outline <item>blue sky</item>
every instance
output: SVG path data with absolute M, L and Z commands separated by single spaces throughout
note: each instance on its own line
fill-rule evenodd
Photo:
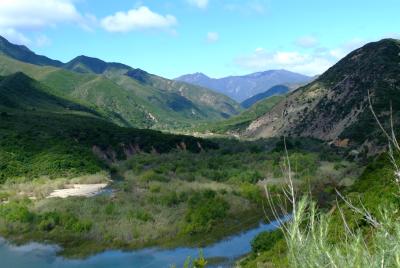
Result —
M 240 0 L 168 0 L 164 1 L 104 0 L 0 0 L 0 34 L 14 42 L 27 45 L 36 52 L 65 62 L 78 55 L 86 55 L 100 58 L 109 61 L 121 62 L 169 78 L 173 78 L 186 73 L 201 72 L 213 77 L 245 74 L 257 71 L 282 68 L 310 75 L 320 74 L 352 50 L 368 42 L 387 37 L 400 38 L 400 0 L 376 0 Z

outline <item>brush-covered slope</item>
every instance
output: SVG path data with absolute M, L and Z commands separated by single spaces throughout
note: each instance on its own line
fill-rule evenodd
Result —
M 241 103 L 241 106 L 246 109 L 251 107 L 252 106 L 256 103 L 264 99 L 266 99 L 276 95 L 283 95 L 289 92 L 290 90 L 291 89 L 287 86 L 283 85 L 278 85 L 271 88 L 266 91 L 253 96 L 253 97 L 247 99 Z
M 122 87 L 132 88 L 140 86 L 146 88 L 146 92 L 142 92 L 147 100 L 159 107 L 165 106 L 172 111 L 185 114 L 185 116 L 195 119 L 208 118 L 212 119 L 229 117 L 236 114 L 240 111 L 240 106 L 235 102 L 222 94 L 216 93 L 208 89 L 176 81 L 171 80 L 152 74 L 140 69 L 135 69 L 129 66 L 118 63 L 110 63 L 97 59 L 84 56 L 80 56 L 63 66 L 67 69 L 82 73 L 102 74 Z M 133 85 L 131 80 L 135 80 L 140 85 Z M 127 81 L 126 77 L 132 78 Z M 157 92 L 153 92 L 155 88 Z
M 253 122 L 246 130 L 246 135 L 252 137 L 268 137 L 286 134 L 296 136 L 309 136 L 329 141 L 345 140 L 344 144 L 350 143 L 361 144 L 368 140 L 373 140 L 382 135 L 370 111 L 368 103 L 368 90 L 370 93 L 373 106 L 378 116 L 388 128 L 390 104 L 392 104 L 395 129 L 399 127 L 400 105 L 400 40 L 385 39 L 378 42 L 370 43 L 352 52 L 313 82 L 308 85 L 297 90 L 288 96 L 286 100 L 280 103 L 264 115 Z
M 237 103 L 227 97 L 207 89 L 165 79 L 119 63 L 108 63 L 98 59 L 81 56 L 62 66 L 63 68 L 29 62 L 5 53 L 0 55 L 0 75 L 6 76 L 18 72 L 22 72 L 39 81 L 49 89 L 53 95 L 76 102 L 95 110 L 111 121 L 124 126 L 173 130 L 188 127 L 199 122 L 223 119 L 238 113 L 241 108 Z M 25 50 L 21 46 L 19 50 Z
M 0 77 L 0 183 L 22 177 L 28 180 L 44 176 L 56 177 L 71 176 L 82 174 L 91 174 L 106 169 L 105 163 L 113 163 L 119 160 L 124 160 L 134 154 L 142 152 L 155 152 L 162 153 L 178 149 L 196 152 L 217 146 L 211 142 L 192 137 L 167 134 L 152 130 L 143 130 L 120 127 L 106 120 L 99 114 L 84 106 L 53 95 L 49 92 L 45 86 L 21 73 L 17 73 L 6 77 Z
M 93 116 L 101 116 L 96 112 L 86 107 L 62 98 L 57 97 L 49 93 L 48 88 L 29 77 L 23 73 L 19 72 L 5 77 L 0 77 L 0 107 L 11 109 L 18 109 L 26 111 L 44 111 L 76 113 L 80 113 Z
M 301 74 L 295 73 L 285 70 L 268 70 L 270 71 L 260 72 L 242 76 L 231 76 L 217 79 L 209 77 L 201 73 L 198 73 L 186 75 L 176 78 L 175 80 L 189 83 L 195 85 L 201 86 L 215 90 L 215 91 L 226 95 L 237 101 L 241 102 L 259 93 L 264 92 L 274 86 L 279 85 L 288 85 L 297 84 L 303 85 L 311 81 L 312 78 Z
M 193 115 L 210 114 L 214 117 L 225 118 L 238 114 L 241 110 L 240 105 L 228 97 L 222 94 L 214 92 L 206 88 L 201 87 L 182 82 L 166 79 L 155 75 L 147 74 L 147 84 L 148 84 L 155 88 L 178 95 L 197 105 L 198 111 L 194 110 L 191 111 Z M 127 75 L 133 75 L 131 73 Z
M 242 133 L 252 122 L 270 110 L 285 98 L 279 95 L 277 96 L 273 96 L 269 98 L 260 101 L 256 103 L 248 109 L 244 111 L 238 115 L 222 121 L 214 123 L 209 124 L 205 126 L 202 126 L 199 130 L 203 132 L 210 131 L 214 133 L 225 134 L 227 133 L 236 134 Z

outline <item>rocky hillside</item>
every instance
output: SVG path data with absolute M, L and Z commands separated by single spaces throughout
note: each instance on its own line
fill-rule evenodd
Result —
M 395 127 L 399 127 L 400 109 L 400 41 L 392 39 L 385 39 L 378 42 L 370 43 L 354 51 L 328 70 L 315 81 L 293 92 L 283 101 L 277 105 L 270 111 L 251 123 L 248 128 L 244 131 L 244 135 L 250 137 L 268 137 L 284 135 L 303 136 L 309 136 L 328 141 L 333 141 L 340 145 L 345 146 L 349 144 L 362 144 L 369 145 L 369 141 L 379 139 L 383 142 L 381 133 L 370 111 L 368 103 L 368 91 L 370 92 L 373 106 L 380 119 L 388 126 L 390 105 L 392 102 Z

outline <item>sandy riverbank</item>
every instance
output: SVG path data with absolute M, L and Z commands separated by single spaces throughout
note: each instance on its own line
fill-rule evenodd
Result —
M 47 198 L 53 198 L 57 197 L 61 198 L 65 198 L 73 196 L 79 196 L 90 197 L 95 195 L 102 191 L 108 184 L 104 183 L 100 184 L 72 184 L 70 188 L 54 190 Z

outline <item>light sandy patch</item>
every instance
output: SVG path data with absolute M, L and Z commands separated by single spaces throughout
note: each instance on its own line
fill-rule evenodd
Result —
M 108 184 L 104 183 L 100 183 L 102 184 L 75 184 L 71 185 L 71 188 L 54 190 L 47 198 L 55 198 L 53 197 L 65 198 L 74 196 L 78 196 L 91 197 L 101 192 Z

